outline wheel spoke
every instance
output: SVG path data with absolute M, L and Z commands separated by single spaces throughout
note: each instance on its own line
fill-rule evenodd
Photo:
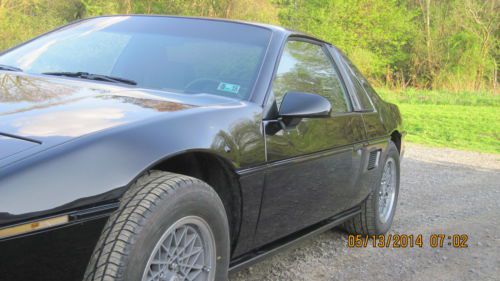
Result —
M 386 162 L 383 169 L 383 173 L 381 179 L 378 196 L 379 196 L 378 201 L 379 209 L 379 216 L 382 222 L 387 221 L 391 215 L 393 208 L 395 198 L 394 194 L 396 189 L 395 168 L 395 163 L 393 159 L 389 158 Z
M 192 251 L 187 253 L 184 255 L 180 257 L 179 256 L 179 260 L 184 260 L 184 259 L 192 257 L 192 256 L 201 254 L 203 250 L 203 249 L 204 248 L 198 247 Z
M 177 276 L 178 280 L 199 281 L 214 281 L 214 273 L 210 270 L 215 264 L 215 244 L 213 236 L 207 224 L 199 219 L 190 219 L 185 223 L 177 223 L 168 229 L 159 241 L 148 262 L 142 281 L 156 281 L 166 279 Z
M 151 277 L 150 277 L 146 280 L 150 281 L 154 281 L 157 277 L 158 278 L 162 272 L 161 270 L 153 273 L 154 272 L 150 271 L 151 273 Z
M 183 254 L 188 247 L 191 246 L 191 251 L 194 246 L 194 244 L 199 237 L 195 234 L 188 244 L 187 244 L 184 246 L 179 250 L 178 250 L 176 254 L 173 258 L 174 259 L 184 259 L 179 255 Z
M 188 273 L 188 276 L 186 276 L 186 279 L 190 281 L 196 280 L 194 279 L 197 278 L 202 272 L 200 269 L 199 271 L 193 272 Z

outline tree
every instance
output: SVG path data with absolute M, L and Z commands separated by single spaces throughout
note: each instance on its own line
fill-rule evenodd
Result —
M 0 0 L 0 51 L 58 26 L 81 18 L 106 14 L 163 14 L 228 18 L 278 24 L 312 34 L 331 42 L 343 50 L 373 83 L 390 87 L 412 87 L 457 90 L 481 90 L 496 89 L 500 45 L 499 40 L 499 11 L 500 1 L 496 0 L 195 0 L 189 1 L 177 0 Z
M 347 53 L 365 74 L 380 81 L 390 80 L 395 72 L 404 68 L 409 56 L 407 52 L 413 36 L 414 26 L 412 22 L 413 14 L 407 12 L 406 7 L 395 0 L 328 0 L 288 1 L 277 1 L 280 8 L 280 21 L 286 26 L 313 34 L 333 43 Z

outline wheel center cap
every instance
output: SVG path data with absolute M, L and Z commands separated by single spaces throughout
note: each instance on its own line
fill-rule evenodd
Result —
M 169 270 L 174 272 L 178 272 L 179 267 L 177 263 L 173 263 L 169 265 Z

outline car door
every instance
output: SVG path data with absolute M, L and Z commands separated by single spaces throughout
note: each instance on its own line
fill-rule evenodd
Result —
M 357 202 L 353 202 L 353 195 L 357 194 L 355 180 L 352 176 L 359 165 L 359 158 L 354 150 L 354 144 L 361 143 L 365 137 L 362 117 L 357 113 L 352 111 L 352 106 L 343 82 L 329 52 L 323 43 L 299 38 L 288 40 L 285 46 L 273 81 L 270 99 L 272 116 L 264 121 L 268 167 L 265 178 L 265 185 L 261 207 L 261 213 L 255 239 L 257 247 L 317 223 L 351 207 Z M 276 129 L 276 123 L 279 118 L 277 113 L 284 95 L 292 91 L 318 94 L 328 99 L 332 106 L 332 114 L 326 118 L 302 118 L 297 124 L 281 129 Z

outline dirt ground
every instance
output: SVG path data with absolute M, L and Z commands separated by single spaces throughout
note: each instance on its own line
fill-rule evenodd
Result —
M 500 155 L 495 155 L 453 150 L 444 148 L 430 148 L 412 144 L 407 146 L 406 154 L 402 164 L 400 194 L 396 215 L 390 234 L 423 234 L 424 248 L 374 248 L 370 245 L 366 248 L 347 248 L 347 234 L 336 229 L 311 238 L 291 249 L 231 276 L 229 281 L 305 280 L 309 281 L 340 280 L 500 280 Z M 443 248 L 430 248 L 429 243 L 430 234 L 467 234 L 469 238 L 467 242 L 469 248 L 461 249 L 453 248 L 444 243 Z

